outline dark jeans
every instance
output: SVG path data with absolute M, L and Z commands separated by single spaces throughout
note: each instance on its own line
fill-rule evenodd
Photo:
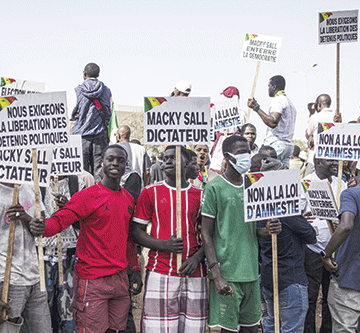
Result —
M 312 251 L 307 247 L 305 247 L 305 268 L 309 284 L 308 289 L 309 307 L 305 322 L 304 333 L 316 333 L 316 325 L 315 321 L 316 317 L 316 305 L 321 283 L 322 289 L 322 321 L 320 333 L 332 333 L 332 321 L 330 312 L 328 306 L 327 300 L 330 281 L 330 274 L 324 267 L 320 255 Z
M 82 144 L 83 156 L 84 170 L 92 173 L 94 177 L 96 182 L 100 181 L 100 172 L 102 168 L 101 166 L 102 154 L 103 150 L 106 148 L 109 142 L 107 132 L 105 132 L 93 137 L 82 137 Z

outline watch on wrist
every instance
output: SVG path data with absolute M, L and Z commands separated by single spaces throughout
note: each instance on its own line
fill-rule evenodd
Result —
M 321 250 L 320 252 L 320 256 L 325 259 L 327 258 L 331 258 L 331 255 L 327 255 L 325 251 Z

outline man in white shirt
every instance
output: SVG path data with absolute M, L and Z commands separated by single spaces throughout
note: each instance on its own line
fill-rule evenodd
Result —
M 293 139 L 296 117 L 296 110 L 293 104 L 286 95 L 284 90 L 285 88 L 285 80 L 281 75 L 277 75 L 270 78 L 268 85 L 268 94 L 272 98 L 268 114 L 260 108 L 260 106 L 254 98 L 249 98 L 247 103 L 250 108 L 257 112 L 267 128 L 263 145 L 270 145 L 276 150 L 278 158 L 281 162 L 289 167 L 289 163 L 293 150 Z

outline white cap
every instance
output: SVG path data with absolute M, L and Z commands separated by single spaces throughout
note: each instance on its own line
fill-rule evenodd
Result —
M 181 80 L 172 88 L 175 89 L 176 89 L 181 92 L 186 94 L 190 94 L 192 87 L 192 86 L 189 82 L 185 80 Z
M 302 150 L 299 155 L 299 158 L 305 161 L 309 160 L 308 159 L 308 156 L 306 152 Z

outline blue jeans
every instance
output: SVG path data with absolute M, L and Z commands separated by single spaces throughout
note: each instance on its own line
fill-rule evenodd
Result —
M 281 333 L 303 333 L 305 319 L 308 307 L 308 294 L 307 287 L 299 284 L 293 284 L 279 292 L 279 307 L 280 327 Z M 273 292 L 263 288 L 263 291 L 267 306 L 268 312 L 268 316 L 265 322 L 265 328 L 264 333 L 275 333 L 274 321 Z
M 286 144 L 283 142 L 279 140 L 278 140 L 274 142 L 269 145 L 274 148 L 277 154 L 277 159 L 288 167 L 289 167 L 289 162 L 293 152 L 294 146 L 293 148 L 293 144 Z

